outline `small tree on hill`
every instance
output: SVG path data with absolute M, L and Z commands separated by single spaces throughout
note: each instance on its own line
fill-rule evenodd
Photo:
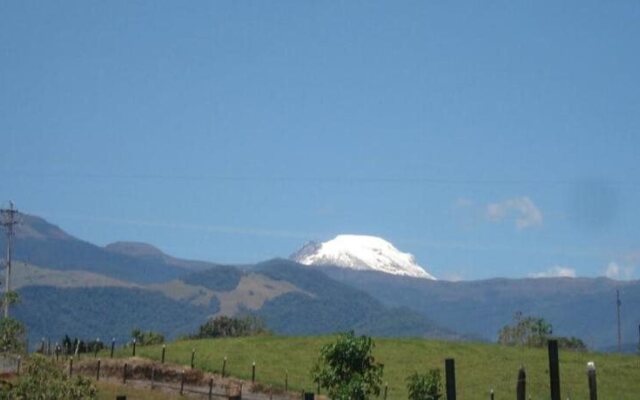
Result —
M 442 383 L 441 374 L 439 369 L 433 369 L 424 374 L 419 374 L 415 372 L 407 378 L 407 387 L 409 395 L 409 400 L 439 400 L 442 396 Z
M 366 336 L 356 337 L 353 332 L 340 335 L 336 342 L 328 344 L 322 347 L 320 357 L 312 370 L 313 381 L 328 391 L 329 397 L 336 400 L 367 400 L 373 395 L 379 396 L 383 372 L 383 365 L 375 361 L 372 352 L 374 344 L 371 338 Z

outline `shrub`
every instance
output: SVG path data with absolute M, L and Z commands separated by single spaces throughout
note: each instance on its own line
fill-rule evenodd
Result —
M 142 330 L 135 328 L 131 334 L 132 338 L 136 340 L 136 344 L 141 346 L 161 344 L 164 343 L 165 339 L 161 333 L 150 331 L 143 332 Z
M 204 324 L 199 327 L 199 332 L 191 336 L 198 339 L 206 338 L 233 337 L 250 336 L 268 333 L 263 321 L 255 316 L 247 316 L 243 318 L 236 318 L 224 316 L 220 316 L 207 320 Z
M 356 337 L 352 331 L 339 336 L 336 342 L 322 346 L 320 358 L 312 369 L 313 380 L 322 387 L 327 389 L 330 398 L 337 400 L 364 400 L 373 395 L 379 395 L 383 372 L 383 365 L 375 361 L 372 352 L 374 344 L 371 338 L 366 336 Z
M 409 400 L 439 400 L 442 396 L 442 383 L 440 371 L 439 369 L 433 369 L 424 374 L 419 374 L 415 372 L 407 378 L 407 387 L 409 394 Z
M 38 399 L 55 400 L 79 400 L 94 399 L 96 392 L 95 388 L 89 379 L 81 376 L 69 377 L 56 365 L 54 361 L 39 355 L 34 355 L 27 364 L 26 373 L 20 376 L 17 380 L 15 384 L 1 389 L 2 398 L 8 398 L 18 400 Z

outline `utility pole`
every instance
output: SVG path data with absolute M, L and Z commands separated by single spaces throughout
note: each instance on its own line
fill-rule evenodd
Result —
M 620 310 L 621 306 L 620 295 L 619 290 L 616 290 L 617 298 L 616 304 L 617 306 L 617 338 L 618 352 L 620 353 L 622 348 L 621 331 L 621 327 Z
M 5 265 L 6 269 L 5 288 L 4 315 L 5 318 L 9 317 L 9 295 L 11 291 L 11 275 L 13 238 L 15 233 L 14 227 L 18 224 L 17 218 L 18 212 L 14 207 L 13 203 L 11 201 L 9 208 L 0 210 L 0 224 L 5 228 L 7 240 L 6 247 L 6 258 Z

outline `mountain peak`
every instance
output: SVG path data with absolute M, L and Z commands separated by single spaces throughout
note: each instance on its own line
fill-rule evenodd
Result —
M 389 242 L 379 237 L 364 235 L 342 234 L 330 240 L 322 243 L 310 242 L 305 245 L 297 252 L 290 257 L 294 260 L 304 265 L 330 265 L 359 270 L 369 270 L 382 272 L 395 275 L 400 275 L 430 279 L 436 279 L 415 262 L 413 255 L 401 252 Z

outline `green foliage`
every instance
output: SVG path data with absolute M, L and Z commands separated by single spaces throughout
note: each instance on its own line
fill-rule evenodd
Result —
M 409 396 L 409 400 L 439 400 L 442 396 L 442 383 L 441 374 L 439 369 L 431 369 L 425 374 L 420 374 L 415 372 L 407 378 L 407 388 Z
M 521 312 L 517 312 L 514 316 L 514 320 L 513 324 L 504 326 L 499 332 L 498 343 L 505 345 L 516 345 L 534 347 L 542 347 L 546 345 L 549 339 L 557 339 L 559 348 L 578 351 L 586 351 L 587 347 L 583 341 L 576 337 L 552 337 L 553 326 L 543 319 L 529 316 L 525 317 Z
M 0 306 L 4 307 L 4 304 L 8 304 L 10 305 L 17 304 L 19 301 L 19 297 L 18 293 L 14 291 L 11 291 L 7 293 L 3 293 L 1 297 Z
M 34 355 L 27 365 L 26 372 L 18 378 L 14 385 L 2 389 L 2 398 L 8 398 L 18 400 L 46 399 L 47 400 L 78 400 L 95 399 L 96 391 L 90 380 L 81 376 L 77 376 L 70 378 L 59 367 L 53 360 L 38 355 Z
M 573 337 L 557 337 L 558 343 L 558 347 L 560 348 L 577 351 L 587 351 L 587 347 L 585 343 L 580 339 L 572 336 Z
M 132 330 L 131 335 L 132 338 L 135 339 L 137 345 L 143 346 L 150 345 L 162 344 L 165 340 L 164 336 L 160 333 L 151 331 L 147 331 L 145 332 L 137 328 Z
M 204 324 L 199 327 L 199 331 L 191 337 L 196 339 L 226 337 L 237 337 L 258 335 L 268 333 L 264 322 L 256 316 L 249 315 L 243 318 L 237 318 L 224 316 L 220 316 L 215 318 L 211 318 Z
M 547 322 L 542 318 L 538 318 L 529 316 L 524 316 L 521 312 L 517 312 L 514 316 L 512 325 L 505 325 L 499 332 L 498 343 L 505 345 L 515 345 L 535 347 L 543 347 L 552 333 L 552 325 Z
M 68 355 L 77 353 L 93 353 L 96 351 L 102 350 L 105 347 L 103 342 L 98 340 L 89 340 L 87 341 L 76 338 L 72 339 L 67 335 L 65 335 L 61 342 L 62 344 L 61 349 L 63 353 Z
M 328 390 L 329 397 L 338 400 L 364 400 L 373 395 L 379 395 L 383 372 L 383 365 L 375 361 L 372 352 L 374 344 L 371 338 L 366 336 L 356 337 L 352 331 L 339 336 L 336 342 L 327 344 L 322 347 L 320 358 L 312 369 L 312 376 L 315 383 Z
M 2 317 L 0 320 L 0 350 L 4 352 L 17 353 L 22 353 L 25 349 L 25 334 L 26 330 L 23 324 L 19 321 L 10 317 Z

